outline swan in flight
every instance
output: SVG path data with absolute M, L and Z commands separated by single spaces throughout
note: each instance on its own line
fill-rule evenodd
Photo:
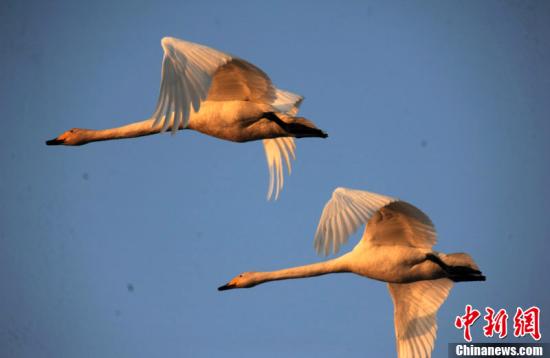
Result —
M 236 288 L 248 288 L 270 281 L 310 277 L 333 273 L 349 272 L 387 283 L 394 305 L 394 321 L 398 358 L 431 357 L 437 330 L 436 313 L 446 298 L 454 282 L 469 281 L 485 281 L 484 277 L 470 255 L 463 253 L 445 254 L 431 250 L 436 241 L 436 231 L 429 217 L 413 205 L 397 199 L 365 191 L 337 188 L 323 210 L 315 236 L 315 246 L 318 252 L 327 255 L 338 250 L 359 227 L 367 224 L 362 238 L 352 251 L 334 259 L 308 265 L 268 272 L 245 272 L 235 277 L 225 285 L 217 289 L 221 291 Z
M 182 129 L 191 129 L 218 138 L 235 142 L 244 142 L 262 139 L 270 173 L 268 200 L 274 193 L 276 200 L 283 185 L 283 160 L 290 174 L 291 168 L 290 159 L 295 157 L 295 147 L 294 138 L 313 137 L 327 138 L 327 134 L 318 128 L 308 119 L 296 116 L 303 97 L 277 88 L 273 84 L 267 74 L 254 65 L 242 59 L 202 45 L 166 36 L 160 41 L 164 52 L 161 75 L 160 93 L 156 109 L 151 118 L 115 128 L 100 130 L 73 128 L 53 139 L 46 141 L 46 145 L 82 145 L 90 142 L 116 139 L 131 138 L 159 133 L 170 129 L 173 133 Z

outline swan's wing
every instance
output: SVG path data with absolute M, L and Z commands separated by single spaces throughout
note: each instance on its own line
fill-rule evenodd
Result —
M 294 138 L 290 137 L 283 137 L 272 139 L 264 139 L 263 143 L 269 170 L 270 179 L 267 199 L 270 199 L 275 192 L 275 200 L 277 199 L 284 182 L 283 157 L 287 166 L 288 174 L 291 174 L 291 163 L 290 158 L 295 159 L 295 146 Z M 278 111 L 293 116 L 297 114 L 300 105 L 303 100 L 302 96 L 289 92 L 278 89 L 276 89 L 276 99 L 270 104 Z
M 242 59 L 233 57 L 230 61 L 218 68 L 213 77 L 211 85 L 206 99 L 210 101 L 224 101 L 235 100 L 248 101 L 260 103 L 270 103 L 276 100 L 277 96 L 277 92 L 268 75 L 259 68 L 252 64 Z
M 164 37 L 161 42 L 164 52 L 161 77 L 160 94 L 156 109 L 153 115 L 154 120 L 154 126 L 163 121 L 162 131 L 170 127 L 174 133 L 182 123 L 184 128 L 188 123 L 191 107 L 197 112 L 200 107 L 200 103 L 206 98 L 210 88 L 213 76 L 220 67 L 232 60 L 232 56 L 217 50 L 199 44 L 168 37 Z
M 429 358 L 434 347 L 437 329 L 436 315 L 439 308 L 447 297 L 453 285 L 452 281 L 445 278 L 440 279 L 403 284 L 388 283 L 388 287 L 394 304 L 394 319 L 396 339 L 396 347 L 399 358 Z
M 382 208 L 370 219 L 365 230 L 362 240 L 375 242 L 381 245 L 399 245 L 423 248 L 430 248 L 436 243 L 437 237 L 435 228 L 429 217 L 419 209 L 412 205 L 404 201 L 396 201 Z
M 169 37 L 164 37 L 161 42 L 164 52 L 162 68 L 160 96 L 153 117 L 155 119 L 154 126 L 161 122 L 163 131 L 170 127 L 174 133 L 180 126 L 187 127 L 191 108 L 197 113 L 203 100 L 219 101 L 236 100 L 250 101 L 270 104 L 277 99 L 277 91 L 267 74 L 254 65 L 244 60 L 205 46 Z
M 270 104 L 278 111 L 287 114 L 291 116 L 295 116 L 298 112 L 300 106 L 304 98 L 303 96 L 286 91 L 280 89 L 276 89 L 276 99 Z
M 270 175 L 269 189 L 268 190 L 267 199 L 270 200 L 274 192 L 275 194 L 275 200 L 277 199 L 284 182 L 283 157 L 286 164 L 289 175 L 291 172 L 291 165 L 290 158 L 295 159 L 295 147 L 294 139 L 290 137 L 280 137 L 282 138 L 268 139 L 263 140 L 263 143 Z
M 372 216 L 381 208 L 397 200 L 393 198 L 365 191 L 355 190 L 343 188 L 337 188 L 333 193 L 332 198 L 328 201 L 323 210 L 315 235 L 314 244 L 317 252 L 327 255 L 332 251 L 336 253 L 341 245 L 347 242 L 349 236 L 355 232 L 361 226 L 367 223 Z

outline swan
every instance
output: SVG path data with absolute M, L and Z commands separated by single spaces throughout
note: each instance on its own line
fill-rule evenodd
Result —
M 283 185 L 283 158 L 289 175 L 291 171 L 291 158 L 295 160 L 295 147 L 294 138 L 315 137 L 326 138 L 327 134 L 305 118 L 296 116 L 303 97 L 293 93 L 276 88 L 266 73 L 254 65 L 242 59 L 202 45 L 170 37 L 165 37 L 160 41 L 164 52 L 161 75 L 160 93 L 156 108 L 151 118 L 119 127 L 101 130 L 73 128 L 50 140 L 46 141 L 46 145 L 62 145 L 75 146 L 97 141 L 139 137 L 163 132 L 170 128 L 173 134 L 178 130 L 187 129 L 194 130 L 221 139 L 237 142 L 244 142 L 262 139 L 270 175 L 269 187 L 267 196 L 268 200 L 275 194 L 276 200 Z
M 387 283 L 394 306 L 394 323 L 398 358 L 421 357 L 430 357 L 433 349 L 437 330 L 436 313 L 446 298 L 454 282 L 469 281 L 486 281 L 484 277 L 470 255 L 463 253 L 445 254 L 431 250 L 436 241 L 436 234 L 434 226 L 428 216 L 411 204 L 394 198 L 364 191 L 342 188 L 337 188 L 323 210 L 314 239 L 316 251 L 327 255 L 332 252 L 337 253 L 340 247 L 361 225 L 366 224 L 362 238 L 352 251 L 333 259 L 308 265 L 267 272 L 244 272 L 217 289 L 221 291 L 238 288 L 248 288 L 270 281 L 310 277 L 333 273 L 348 272 Z

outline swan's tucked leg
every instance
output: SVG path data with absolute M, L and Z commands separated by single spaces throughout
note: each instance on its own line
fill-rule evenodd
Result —
M 456 282 L 469 281 L 485 281 L 486 279 L 470 256 L 464 253 L 445 255 L 446 254 L 426 253 L 426 259 L 439 265 L 445 272 L 449 278 Z
M 439 256 L 433 253 L 430 253 L 426 254 L 426 259 L 435 263 L 439 265 L 445 272 L 449 272 L 450 268 L 450 266 L 445 263 Z
M 265 118 L 274 122 L 280 126 L 284 130 L 291 135 L 297 138 L 314 137 L 327 138 L 328 136 L 325 132 L 319 129 L 310 121 L 303 117 L 292 117 L 281 113 L 277 114 L 274 112 L 266 112 L 262 114 L 262 118 Z

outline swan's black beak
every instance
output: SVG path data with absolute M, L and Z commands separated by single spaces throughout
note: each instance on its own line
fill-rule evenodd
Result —
M 238 287 L 234 284 L 230 283 L 229 283 L 228 284 L 218 287 L 218 291 L 222 291 L 236 288 Z
M 50 146 L 51 145 L 62 145 L 64 144 L 64 140 L 61 140 L 57 138 L 55 138 L 51 140 L 47 140 L 45 143 Z

